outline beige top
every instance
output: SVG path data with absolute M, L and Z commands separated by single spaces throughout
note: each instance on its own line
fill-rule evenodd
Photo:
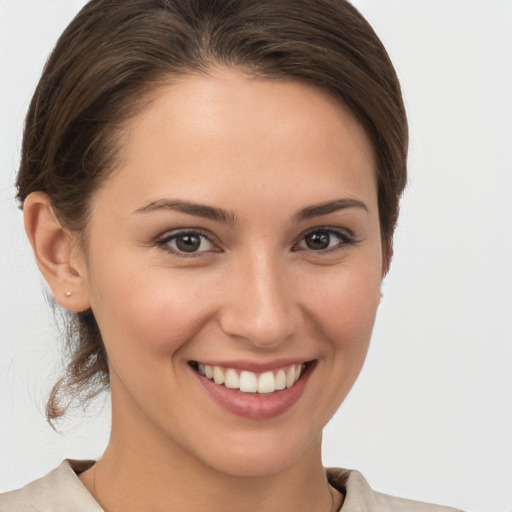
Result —
M 5 493 L 0 495 L 0 512 L 103 512 L 100 506 L 82 484 L 77 475 L 91 466 L 94 462 L 67 460 L 46 476 L 31 483 L 21 489 Z M 356 471 L 332 468 L 327 470 L 330 483 L 345 495 L 345 500 L 339 512 L 455 512 L 456 509 L 407 500 L 386 495 L 373 491 L 362 475 Z

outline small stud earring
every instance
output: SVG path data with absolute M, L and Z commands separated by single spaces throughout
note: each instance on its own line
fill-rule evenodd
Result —
M 70 297 L 72 294 L 72 292 L 71 291 L 68 291 L 64 292 L 64 294 L 66 297 Z

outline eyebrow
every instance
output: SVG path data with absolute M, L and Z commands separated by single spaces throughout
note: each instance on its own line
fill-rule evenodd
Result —
M 233 224 L 236 222 L 236 218 L 233 212 L 219 208 L 186 201 L 176 200 L 170 200 L 162 199 L 150 203 L 136 210 L 134 213 L 144 213 L 162 210 L 169 210 L 187 214 L 208 219 L 215 221 Z
M 205 218 L 210 220 L 232 224 L 236 224 L 236 215 L 231 211 L 215 207 L 187 201 L 166 199 L 152 201 L 152 202 L 134 211 L 134 213 L 146 213 L 161 210 L 169 210 L 194 216 Z M 368 208 L 362 201 L 352 198 L 342 198 L 306 207 L 298 212 L 294 217 L 294 221 L 299 222 L 343 210 L 353 208 L 361 209 L 368 212 Z
M 342 210 L 353 208 L 361 209 L 368 213 L 368 208 L 362 201 L 352 198 L 342 198 L 322 203 L 321 203 L 304 208 L 295 215 L 295 220 L 300 222 L 306 220 L 336 212 Z

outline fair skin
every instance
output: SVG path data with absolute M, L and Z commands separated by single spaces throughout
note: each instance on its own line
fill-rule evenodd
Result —
M 316 88 L 293 81 L 259 81 L 233 70 L 219 69 L 209 74 L 184 76 L 161 88 L 150 106 L 127 124 L 121 163 L 92 198 L 85 255 L 78 247 L 75 236 L 59 226 L 43 193 L 33 193 L 25 203 L 26 226 L 40 267 L 60 305 L 75 312 L 92 308 L 105 342 L 110 364 L 113 417 L 111 440 L 101 460 L 79 478 L 107 511 L 330 511 L 333 500 L 321 461 L 321 432 L 348 393 L 364 362 L 379 301 L 383 266 L 374 164 L 371 146 L 361 126 L 343 106 Z M 200 364 L 256 379 L 267 373 L 276 388 L 279 372 L 300 371 L 284 390 L 240 391 L 209 380 Z

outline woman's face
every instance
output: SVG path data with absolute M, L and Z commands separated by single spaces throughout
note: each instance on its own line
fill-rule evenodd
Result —
M 90 303 L 99 325 L 109 356 L 113 405 L 113 434 L 126 442 L 178 456 L 232 475 L 266 475 L 318 457 L 322 429 L 347 395 L 363 365 L 379 300 L 383 264 L 378 215 L 376 180 L 371 146 L 362 128 L 346 109 L 314 87 L 295 82 L 259 81 L 233 71 L 217 70 L 214 74 L 185 76 L 162 88 L 151 105 L 128 124 L 120 164 L 92 199 L 87 251 L 83 271 Z

